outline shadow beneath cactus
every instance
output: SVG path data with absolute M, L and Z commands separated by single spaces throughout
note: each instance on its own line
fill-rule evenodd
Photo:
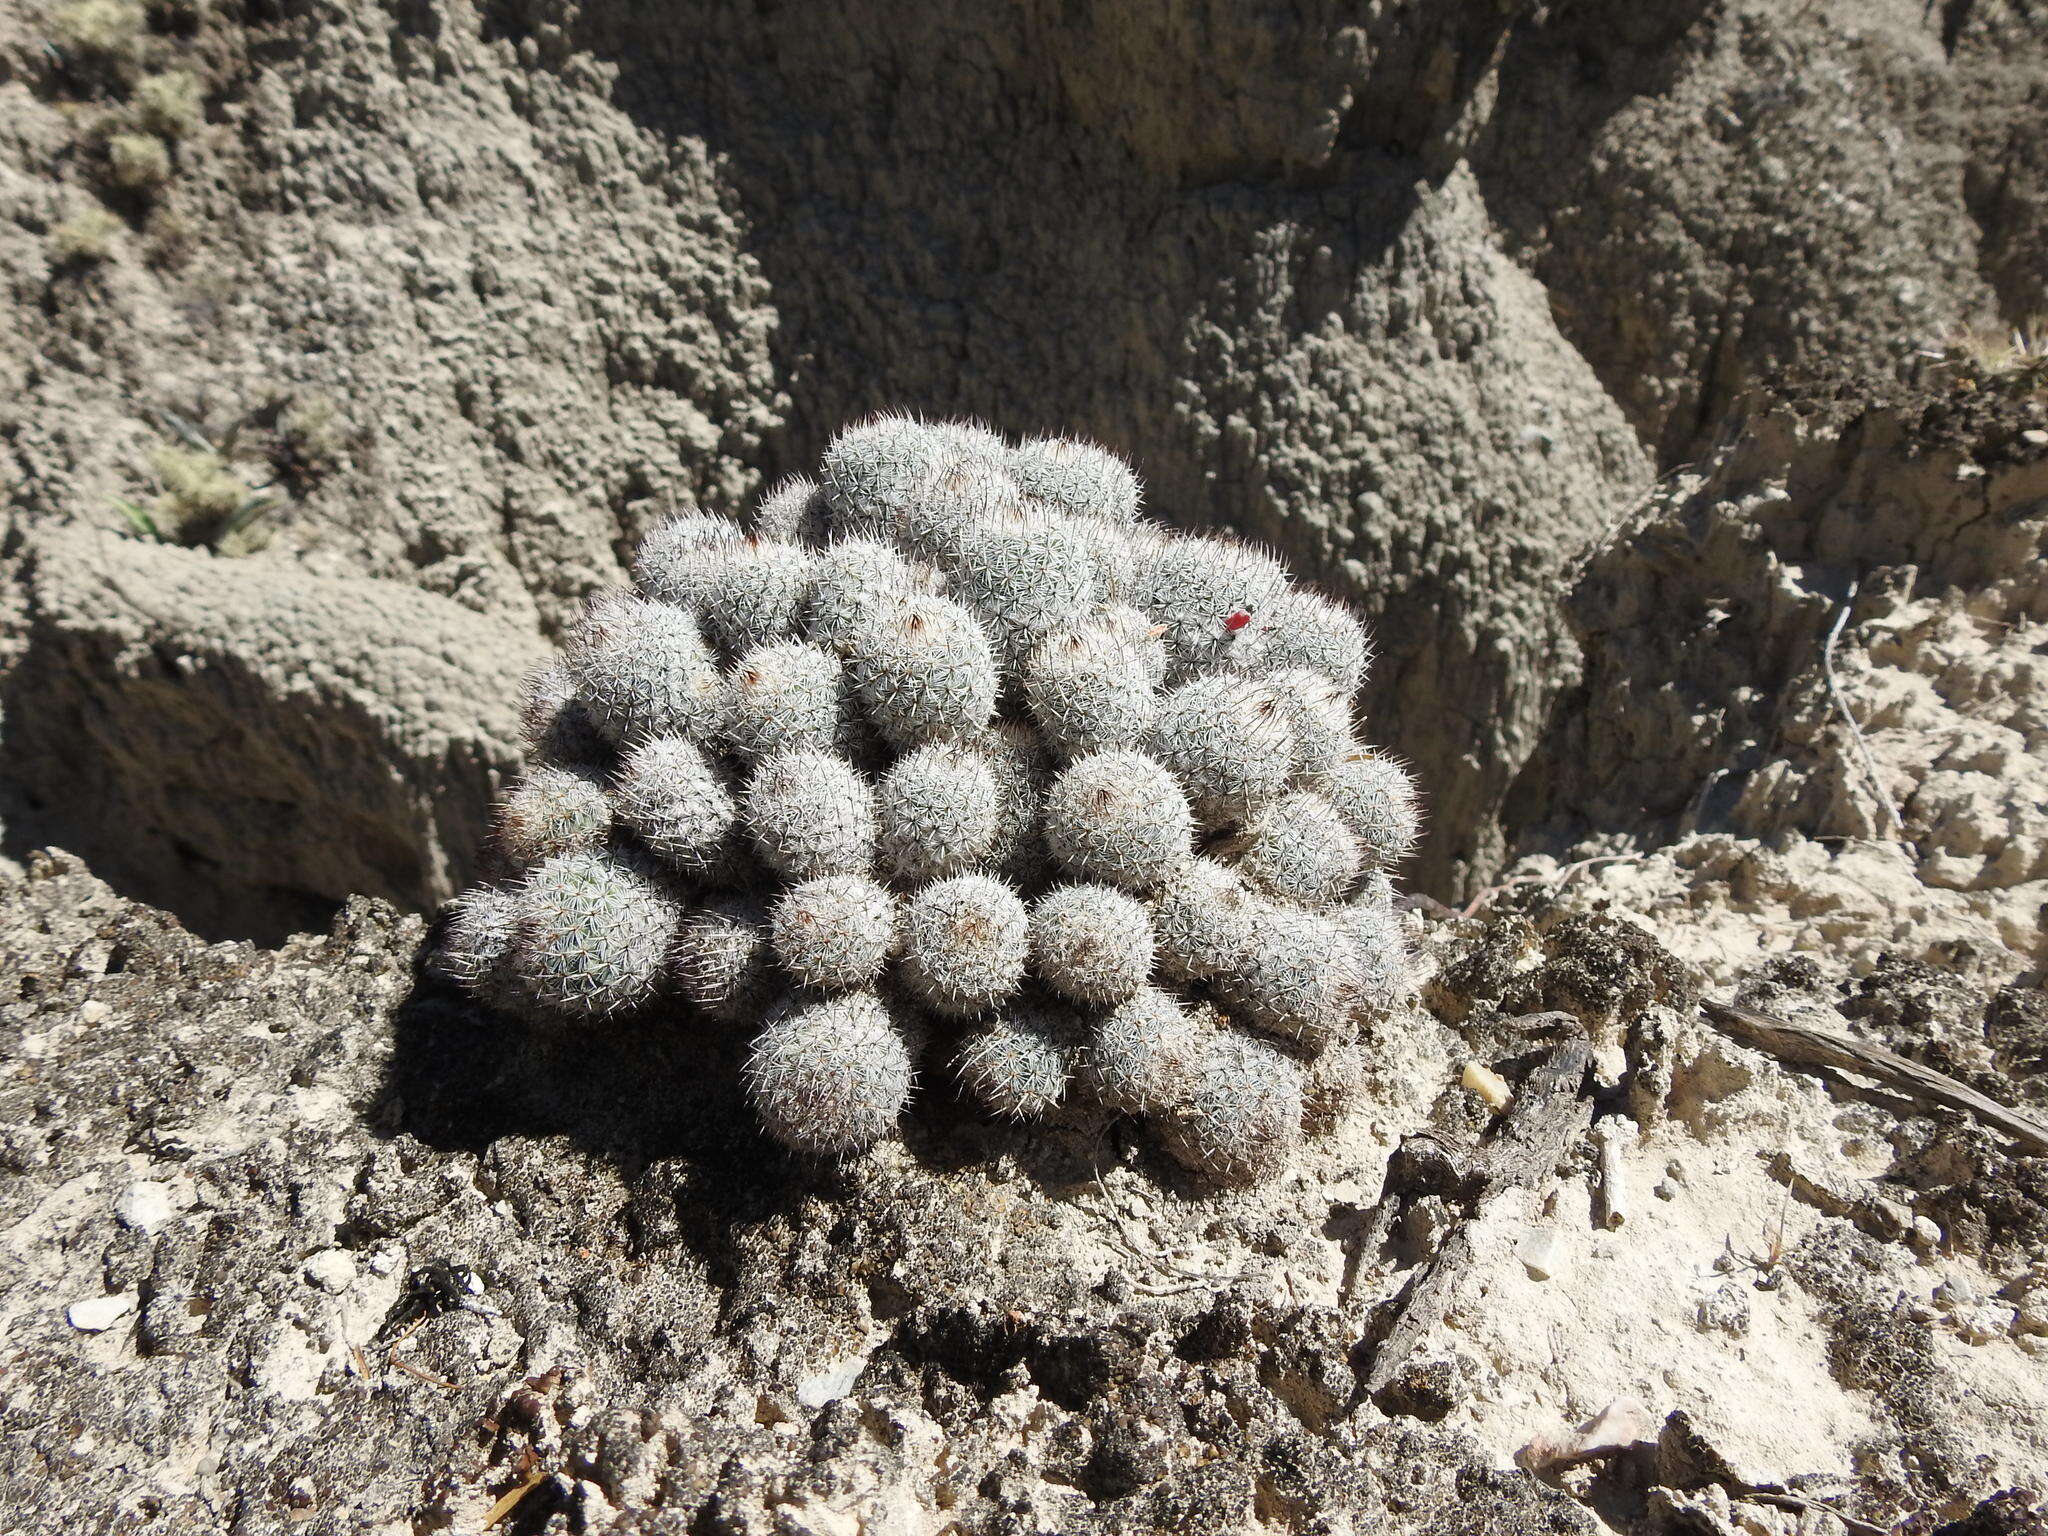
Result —
M 908 1189 L 900 1160 L 888 1167 L 887 1154 L 837 1165 L 792 1154 L 762 1132 L 745 1094 L 742 1076 L 751 1030 L 705 1023 L 677 1007 L 603 1025 L 551 1029 L 487 1008 L 424 968 L 439 934 L 423 945 L 411 990 L 393 1014 L 393 1051 L 368 1119 L 378 1131 L 441 1151 L 483 1154 L 499 1142 L 560 1140 L 617 1168 L 630 1194 L 623 1216 L 628 1246 L 640 1255 L 678 1242 L 704 1260 L 714 1277 L 731 1280 L 736 1245 L 746 1232 L 787 1217 L 810 1200 L 834 1205 Z M 1079 1107 L 1026 1125 L 993 1119 L 960 1089 L 949 1067 L 953 1041 L 933 1040 L 920 1061 L 917 1091 L 900 1124 L 912 1183 L 980 1169 L 1001 1180 L 1012 1171 L 1053 1199 L 1077 1197 L 1146 1141 L 1099 1110 Z M 1169 1160 L 1147 1148 L 1137 1153 L 1169 1189 L 1179 1184 Z
M 768 1220 L 810 1195 L 830 1195 L 836 1177 L 789 1156 L 761 1134 L 745 1098 L 740 1075 L 745 1053 L 745 1037 L 706 1028 L 679 1010 L 577 1029 L 545 1027 L 483 1006 L 416 963 L 413 988 L 393 1014 L 393 1049 L 370 1123 L 387 1136 L 412 1138 L 436 1150 L 481 1154 L 503 1140 L 560 1140 L 615 1167 L 634 1194 L 626 1215 L 629 1243 L 640 1251 L 681 1240 L 719 1271 L 727 1248 L 723 1230 L 692 1231 Z M 679 1193 L 686 1185 L 699 1220 L 678 1220 Z

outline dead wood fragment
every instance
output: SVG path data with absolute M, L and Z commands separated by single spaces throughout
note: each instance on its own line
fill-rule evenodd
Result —
M 1870 1078 L 1920 1104 L 1971 1115 L 2021 1145 L 2029 1155 L 2048 1155 L 2048 1124 L 1998 1102 L 1954 1078 L 1884 1048 L 1814 1024 L 1796 1023 L 1756 1010 L 1704 997 L 1699 1005 L 1707 1018 L 1726 1034 L 1790 1064 L 1835 1072 L 1848 1072 Z
M 1609 1115 L 1598 1120 L 1593 1132 L 1597 1153 L 1596 1176 L 1593 1189 L 1593 1207 L 1596 1224 L 1607 1229 L 1619 1228 L 1628 1221 L 1629 1209 L 1622 1158 L 1626 1137 L 1625 1122 L 1621 1117 Z
M 1533 1188 L 1550 1179 L 1569 1147 L 1585 1133 L 1591 1118 L 1591 1101 L 1585 1091 L 1591 1060 L 1591 1044 L 1580 1032 L 1557 1045 L 1531 1073 L 1497 1123 L 1492 1138 L 1465 1156 L 1426 1137 L 1408 1138 L 1392 1160 L 1380 1208 L 1389 1210 L 1409 1193 L 1401 1169 L 1434 1159 L 1470 1167 L 1465 1183 L 1471 1195 L 1468 1211 L 1408 1281 L 1360 1383 L 1360 1400 L 1385 1389 L 1429 1330 L 1440 1320 L 1461 1276 L 1472 1263 L 1472 1230 L 1477 1213 L 1492 1199 L 1509 1188 Z

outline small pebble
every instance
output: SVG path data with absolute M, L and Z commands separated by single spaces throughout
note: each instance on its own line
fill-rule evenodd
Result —
M 1675 1197 L 1676 1189 L 1669 1181 L 1660 1181 L 1652 1186 L 1652 1192 L 1655 1197 L 1664 1201 L 1672 1201 Z
M 137 1298 L 135 1292 L 122 1292 L 97 1297 L 71 1304 L 67 1310 L 67 1319 L 74 1328 L 84 1332 L 95 1333 L 105 1331 L 113 1327 L 134 1310 Z
M 307 1282 L 330 1294 L 339 1294 L 353 1284 L 357 1274 L 356 1264 L 352 1256 L 341 1249 L 327 1249 L 315 1254 L 305 1261 L 302 1273 Z
M 1501 1076 L 1477 1061 L 1468 1061 L 1464 1067 L 1461 1082 L 1464 1089 L 1476 1096 L 1496 1113 L 1504 1110 L 1512 1099 L 1512 1090 Z
M 138 1181 L 122 1191 L 115 1201 L 114 1213 L 120 1224 L 151 1236 L 171 1220 L 175 1213 L 169 1185 L 159 1181 Z
M 1527 1231 L 1517 1246 L 1517 1255 L 1532 1278 L 1540 1281 L 1558 1277 L 1565 1265 L 1564 1247 L 1560 1234 L 1552 1228 L 1534 1228 Z

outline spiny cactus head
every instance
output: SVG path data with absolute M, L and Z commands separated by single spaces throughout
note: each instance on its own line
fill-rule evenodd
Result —
M 534 769 L 507 794 L 498 807 L 495 831 L 495 849 L 509 871 L 523 871 L 558 855 L 573 852 L 593 852 L 601 848 L 612 831 L 613 812 L 602 775 L 591 768 L 542 766 Z
M 1128 462 L 1095 444 L 1068 438 L 1049 438 L 1026 442 L 1010 453 L 1008 467 L 1022 492 L 1067 514 L 1124 524 L 1138 520 L 1143 487 Z
M 941 579 L 930 568 L 906 559 L 893 545 L 875 538 L 850 537 L 837 540 L 820 551 L 814 563 L 812 587 L 804 622 L 804 635 L 815 644 L 843 654 L 850 648 L 856 634 L 872 623 L 875 608 L 897 598 L 938 594 Z
M 858 875 L 833 875 L 796 883 L 784 891 L 770 910 L 770 935 L 778 959 L 789 976 L 802 986 L 823 992 L 870 987 L 879 979 L 896 946 L 899 918 L 896 898 L 874 881 Z
M 1101 600 L 1094 549 L 1075 534 L 1067 519 L 1039 515 L 977 521 L 960 538 L 951 565 L 953 594 L 985 622 L 996 638 L 999 660 L 1013 673 L 1046 635 L 1091 616 Z
M 960 744 L 942 741 L 913 749 L 901 756 L 876 787 L 878 850 L 883 867 L 897 880 L 915 884 L 966 872 L 992 861 L 1004 825 L 1005 811 L 997 768 L 982 752 Z
M 851 686 L 837 657 L 815 644 L 786 640 L 757 645 L 740 656 L 727 675 L 725 704 L 721 714 L 724 744 L 740 762 L 751 767 L 783 752 L 803 748 L 826 752 L 843 749 L 853 737 L 855 722 Z
M 1251 623 L 1234 644 L 1230 657 L 1232 665 L 1255 675 L 1265 675 L 1297 668 L 1312 670 L 1331 680 L 1348 697 L 1364 683 L 1373 656 L 1365 629 L 1346 608 L 1314 592 L 1297 588 L 1283 591 L 1252 615 Z
M 1195 537 L 1158 537 L 1147 542 L 1132 587 L 1132 603 L 1168 629 L 1169 681 L 1180 681 L 1225 664 L 1257 615 L 1288 589 L 1285 572 L 1273 558 L 1254 548 L 1222 539 Z
M 1259 903 L 1251 911 L 1248 941 L 1232 969 L 1216 979 L 1217 992 L 1250 1024 L 1317 1050 L 1340 1036 L 1365 1000 L 1365 977 L 1349 932 L 1336 921 L 1317 913 L 1275 903 Z
M 719 896 L 688 913 L 680 923 L 668 959 L 669 973 L 678 993 L 706 1017 L 723 1023 L 754 1019 L 770 997 L 775 981 L 767 915 L 759 902 L 746 896 Z
M 832 514 L 829 502 L 816 482 L 803 475 L 793 475 L 782 480 L 765 496 L 756 514 L 751 531 L 756 538 L 778 541 L 814 549 L 825 542 L 829 534 Z
M 801 994 L 780 1005 L 753 1044 L 744 1072 L 750 1099 L 767 1132 L 792 1150 L 835 1159 L 860 1152 L 891 1132 L 910 1096 L 914 1083 L 914 1063 L 908 1041 L 883 1000 L 873 992 L 851 992 L 823 999 Z
M 1242 833 L 1228 845 L 1237 870 L 1246 880 L 1273 897 L 1311 907 L 1330 907 L 1344 900 L 1356 882 L 1363 864 L 1360 843 L 1330 802 L 1313 792 L 1295 790 L 1269 805 L 1249 819 Z
M 612 592 L 592 598 L 564 657 L 577 686 L 577 698 L 601 733 L 614 744 L 625 745 L 650 735 L 683 734 L 704 742 L 716 738 L 723 690 L 714 656 L 691 610 Z
M 1293 776 L 1298 747 L 1287 701 L 1266 683 L 1214 673 L 1182 684 L 1163 697 L 1149 743 L 1152 754 L 1179 778 L 1204 825 L 1212 828 L 1236 825 L 1285 793 Z
M 925 1005 L 944 1016 L 961 1018 L 979 1016 L 1015 990 L 1024 972 L 1028 950 L 1028 917 L 1022 901 L 1011 887 L 986 875 L 968 874 L 930 884 L 911 898 L 906 909 L 902 980 Z
M 965 540 L 984 527 L 1013 525 L 1025 510 L 1024 499 L 1000 461 L 971 450 L 953 455 L 907 502 L 896 528 L 896 536 L 906 552 L 947 572 L 955 570 Z
M 690 739 L 675 734 L 646 737 L 623 757 L 612 796 L 620 819 L 654 856 L 676 870 L 698 877 L 731 870 L 739 841 L 738 807 L 729 776 Z
M 1257 902 L 1237 872 L 1212 858 L 1197 857 L 1174 871 L 1152 896 L 1150 904 L 1160 976 L 1175 983 L 1209 982 L 1235 968 L 1251 938 L 1251 914 Z
M 1300 1139 L 1304 1102 L 1304 1074 L 1299 1064 L 1276 1046 L 1228 1030 L 1210 1036 L 1192 1093 L 1163 1121 L 1167 1148 L 1188 1168 L 1223 1183 L 1240 1184 L 1278 1173 Z
M 1421 802 L 1412 775 L 1398 760 L 1383 752 L 1366 746 L 1309 778 L 1308 785 L 1329 801 L 1357 837 L 1369 866 L 1392 870 L 1412 853 L 1421 833 Z
M 742 534 L 737 524 L 727 518 L 695 511 L 674 514 L 657 524 L 643 540 L 634 561 L 633 576 L 635 586 L 643 597 L 677 605 L 691 605 L 701 601 L 705 576 L 717 565 L 721 551 L 737 543 Z
M 1140 892 L 1155 888 L 1191 857 L 1192 818 L 1179 783 L 1157 760 L 1139 752 L 1111 751 L 1091 754 L 1074 762 L 1054 780 L 1046 796 L 1044 812 L 1046 845 L 1055 860 L 1076 875 Z
M 1111 1007 L 1126 1000 L 1148 981 L 1153 965 L 1153 936 L 1147 910 L 1129 895 L 1102 885 L 1079 884 L 1060 887 L 1044 895 L 1032 907 L 1030 917 L 1031 965 L 1042 982 L 1057 993 L 1083 1004 Z
M 701 606 L 705 631 L 724 656 L 735 657 L 753 647 L 795 636 L 810 597 L 813 577 L 813 559 L 808 551 L 792 543 L 751 537 L 722 548 L 719 559 L 705 577 Z
M 848 661 L 856 691 L 872 723 L 890 744 L 901 751 L 928 741 L 967 738 L 980 731 L 994 714 L 999 682 L 995 658 L 986 632 L 967 609 L 943 597 L 913 596 L 886 602 L 853 638 Z
M 1401 914 L 1395 905 L 1393 888 L 1383 873 L 1377 871 L 1367 877 L 1358 895 L 1333 915 L 1352 940 L 1364 978 L 1363 999 L 1365 1006 L 1380 1013 L 1392 1010 L 1414 989 L 1415 957 Z
M 513 985 L 543 1013 L 566 1018 L 593 1018 L 633 1011 L 655 1000 L 664 981 L 669 948 L 682 914 L 670 893 L 622 859 L 595 853 L 570 853 L 548 860 L 530 872 L 518 892 L 520 915 L 509 967 Z
M 957 1075 L 969 1092 L 993 1113 L 1015 1120 L 1036 1119 L 1056 1108 L 1065 1097 L 1077 1066 L 1081 1036 L 1080 1024 L 1069 1011 L 1026 992 L 1008 999 L 990 1016 L 965 1034 L 955 1058 Z
M 1041 809 L 1052 766 L 1038 732 L 1019 722 L 999 721 L 970 740 L 969 744 L 988 763 L 995 778 L 999 816 L 997 834 L 987 860 L 994 872 L 1014 885 L 1032 889 L 1042 883 L 1048 862 L 1044 844 Z
M 1351 696 L 1325 674 L 1306 668 L 1289 668 L 1267 674 L 1261 680 L 1284 702 L 1295 739 L 1295 765 L 1298 779 L 1323 772 L 1361 749 L 1355 734 Z
M 516 888 L 479 884 L 449 903 L 440 941 L 428 962 L 432 972 L 489 1005 L 504 1002 L 512 981 L 510 961 L 518 931 L 520 907 Z
M 794 749 L 767 760 L 755 770 L 744 795 L 744 816 L 759 856 L 768 867 L 788 879 L 803 880 L 834 874 L 866 874 L 872 866 L 876 834 L 873 794 L 857 772 L 837 756 L 811 749 Z
M 1047 742 L 1062 757 L 1071 758 L 1102 750 L 1132 749 L 1141 746 L 1152 728 L 1158 709 L 1152 639 L 1131 637 L 1121 625 L 1096 617 L 1050 634 L 1031 652 L 1022 669 L 1022 682 L 1030 712 Z
M 1210 1035 L 1175 997 L 1150 985 L 1139 990 L 1096 1022 L 1085 1055 L 1085 1077 L 1096 1098 L 1111 1110 L 1146 1116 L 1166 1116 L 1192 1099 L 1201 1080 Z
M 945 464 L 949 453 L 921 422 L 898 414 L 874 417 L 839 434 L 826 449 L 821 464 L 821 477 L 836 533 L 892 537 L 907 507 Z
M 1002 436 L 980 420 L 971 417 L 928 422 L 924 430 L 953 458 L 975 458 L 1003 460 L 1011 450 Z
M 535 670 L 526 680 L 521 712 L 521 738 L 528 760 L 538 765 L 568 768 L 608 766 L 614 750 L 576 697 L 576 684 L 567 667 L 557 660 Z

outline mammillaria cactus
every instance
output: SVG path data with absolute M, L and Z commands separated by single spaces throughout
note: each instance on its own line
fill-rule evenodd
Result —
M 789 479 L 765 497 L 751 528 L 695 511 L 671 516 L 642 542 L 631 592 L 598 595 L 558 661 L 535 676 L 522 718 L 532 771 L 506 794 L 493 836 L 498 878 L 452 906 L 435 970 L 488 1004 L 578 1029 L 672 1014 L 754 1034 L 744 1083 L 765 1129 L 798 1152 L 848 1157 L 890 1134 L 911 1097 L 921 1050 L 945 1051 L 957 1082 L 990 1112 L 1009 1120 L 1103 1111 L 1144 1117 L 1189 1168 L 1227 1182 L 1272 1174 L 1302 1137 L 1305 1097 L 1373 1013 L 1398 1006 L 1409 986 L 1410 957 L 1389 876 L 1419 836 L 1417 792 L 1402 765 L 1359 739 L 1353 701 L 1372 657 L 1366 631 L 1343 606 L 1292 584 L 1277 560 L 1226 538 L 1185 536 L 1144 520 L 1139 480 L 1117 456 L 1074 438 L 1010 444 L 982 427 L 884 415 L 840 434 L 813 480 Z

